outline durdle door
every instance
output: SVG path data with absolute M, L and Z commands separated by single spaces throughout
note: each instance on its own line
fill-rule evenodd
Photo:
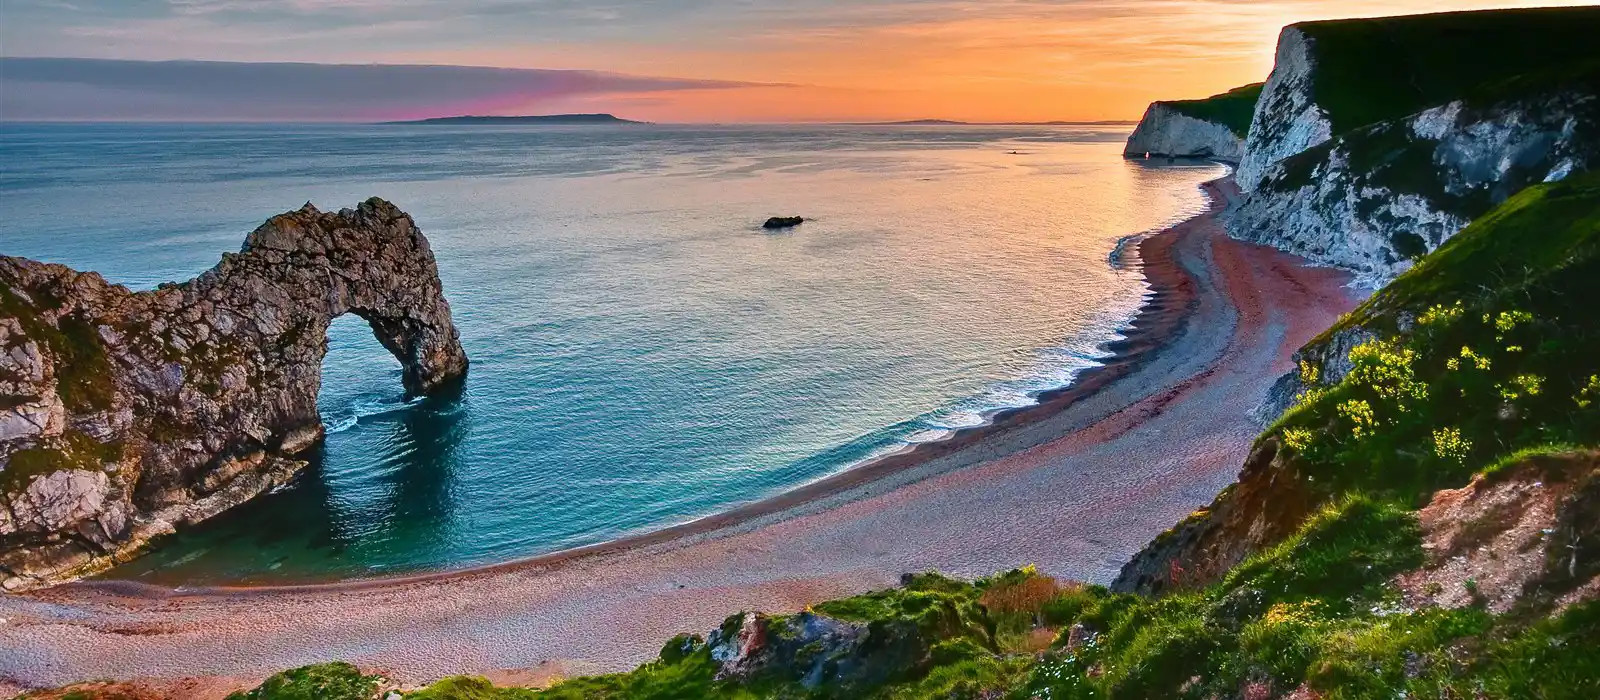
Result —
M 358 314 L 402 365 L 404 388 L 412 396 L 436 392 L 465 376 L 467 364 L 428 242 L 407 213 L 376 197 L 339 213 L 323 213 L 311 205 L 271 218 L 248 236 L 241 250 L 191 281 L 136 294 L 91 272 L 0 255 L 0 580 L 9 592 L 78 579 L 132 558 L 152 538 L 215 515 L 290 480 L 306 463 L 292 458 L 323 437 L 316 402 L 330 321 L 346 313 Z

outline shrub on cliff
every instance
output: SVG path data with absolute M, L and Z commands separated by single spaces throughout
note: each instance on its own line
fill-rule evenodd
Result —
M 1313 386 L 1268 433 L 1286 445 L 1308 488 L 1326 497 L 1356 488 L 1385 494 L 1417 505 L 1436 489 L 1461 486 L 1475 472 L 1519 450 L 1551 444 L 1584 445 L 1600 443 L 1600 390 L 1600 308 L 1588 301 L 1600 297 L 1600 173 L 1527 190 L 1467 228 L 1375 296 L 1317 342 L 1326 342 L 1334 331 L 1359 328 L 1378 337 L 1349 352 L 1349 374 L 1332 386 Z
M 383 679 L 374 675 L 365 675 L 354 665 L 343 662 L 333 662 L 302 667 L 275 674 L 253 690 L 235 693 L 229 696 L 229 700 L 369 700 L 377 694 Z

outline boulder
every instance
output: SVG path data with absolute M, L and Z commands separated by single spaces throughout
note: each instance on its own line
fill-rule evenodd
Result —
M 804 217 L 794 216 L 792 217 L 774 217 L 770 218 L 763 224 L 763 228 L 768 229 L 780 229 L 789 228 L 800 225 L 804 222 Z

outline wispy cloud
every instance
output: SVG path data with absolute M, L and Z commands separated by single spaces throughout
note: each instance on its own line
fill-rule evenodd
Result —
M 91 119 L 288 120 L 371 120 L 472 113 L 490 113 L 517 108 L 535 109 L 602 95 L 631 95 L 678 91 L 726 90 L 757 86 L 743 82 L 636 76 L 592 71 L 516 69 L 425 65 L 338 65 L 295 63 L 247 63 L 192 61 L 159 62 L 61 58 L 0 58 L 0 118 L 15 120 Z

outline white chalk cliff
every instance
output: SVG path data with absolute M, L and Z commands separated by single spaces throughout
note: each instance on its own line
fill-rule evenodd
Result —
M 1276 246 L 1319 262 L 1355 270 L 1361 283 L 1376 287 L 1409 268 L 1413 260 L 1436 248 L 1484 212 L 1530 184 L 1558 180 L 1600 162 L 1600 96 L 1579 86 L 1564 86 L 1476 107 L 1459 100 L 1405 118 L 1381 123 L 1340 136 L 1304 152 L 1265 165 L 1257 188 L 1225 218 L 1234 237 Z
M 1137 157 L 1149 154 L 1154 156 L 1211 158 L 1237 163 L 1244 153 L 1244 141 L 1226 125 L 1189 116 L 1161 101 L 1151 105 L 1130 138 L 1124 152 L 1126 156 Z
M 1225 218 L 1231 236 L 1284 249 L 1320 262 L 1353 270 L 1362 285 L 1380 286 L 1488 210 L 1531 184 L 1562 179 L 1600 164 L 1600 67 L 1565 57 L 1522 59 L 1516 67 L 1491 76 L 1464 69 L 1448 77 L 1450 87 L 1421 90 L 1416 81 L 1479 51 L 1495 51 L 1478 38 L 1445 45 L 1446 56 L 1397 55 L 1394 75 L 1375 75 L 1367 39 L 1378 37 L 1396 52 L 1408 51 L 1407 33 L 1426 29 L 1424 20 L 1405 18 L 1370 22 L 1310 23 L 1286 27 L 1280 35 L 1275 66 L 1257 102 L 1235 176 L 1246 197 Z M 1127 150 L 1157 150 L 1143 123 Z M 1531 10 L 1504 21 L 1547 24 L 1550 15 Z M 1418 44 L 1437 48 L 1450 38 L 1440 34 Z M 1343 102 L 1319 105 L 1318 96 Z
M 1301 29 L 1291 25 L 1281 31 L 1273 69 L 1258 100 L 1235 180 L 1245 192 L 1253 191 L 1266 169 L 1276 162 L 1327 141 L 1331 136 L 1331 124 L 1323 108 L 1315 103 L 1312 92 L 1315 64 L 1312 50 L 1313 40 Z

